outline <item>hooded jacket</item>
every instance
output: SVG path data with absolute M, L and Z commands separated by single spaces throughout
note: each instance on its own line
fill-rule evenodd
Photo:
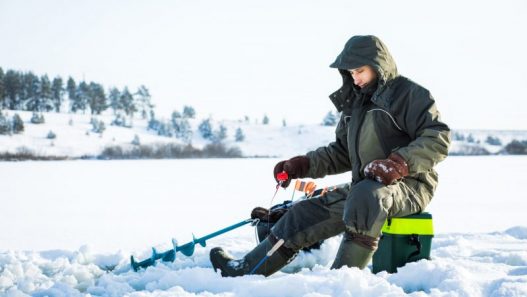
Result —
M 402 180 L 423 199 L 422 206 L 426 206 L 432 197 L 438 182 L 438 177 L 434 167 L 437 163 L 446 158 L 450 142 L 450 128 L 442 122 L 434 100 L 429 91 L 411 80 L 398 74 L 396 65 L 386 46 L 376 36 L 354 36 L 346 44 L 343 50 L 330 67 L 338 69 L 343 79 L 342 87 L 330 95 L 330 99 L 341 114 L 340 120 L 336 128 L 336 140 L 328 145 L 307 153 L 310 163 L 309 177 L 318 178 L 330 174 L 338 174 L 352 170 L 352 184 L 364 179 L 364 167 L 373 160 L 387 158 L 390 153 L 396 152 L 404 158 L 409 167 L 409 176 Z M 373 67 L 377 74 L 376 83 L 368 93 L 354 84 L 351 75 L 348 71 L 365 65 Z

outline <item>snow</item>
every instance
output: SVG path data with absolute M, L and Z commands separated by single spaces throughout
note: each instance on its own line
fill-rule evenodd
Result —
M 315 255 L 310 256 L 320 263 L 312 265 L 302 255 L 290 265 L 303 265 L 308 267 L 294 273 L 279 272 L 268 278 L 261 276 L 247 276 L 239 278 L 222 278 L 209 267 L 206 249 L 197 250 L 192 259 L 177 259 L 175 263 L 163 263 L 136 273 L 127 268 L 127 257 L 115 257 L 121 264 L 114 273 L 107 273 L 92 262 L 94 258 L 86 249 L 81 249 L 73 255 L 66 254 L 62 257 L 45 259 L 41 254 L 33 252 L 2 253 L 1 261 L 3 270 L 0 282 L 7 296 L 18 296 L 14 293 L 30 292 L 34 296 L 83 296 L 87 294 L 94 296 L 299 296 L 403 296 L 407 294 L 414 296 L 524 296 L 527 291 L 527 255 L 525 250 L 526 242 L 502 233 L 486 234 L 437 235 L 431 261 L 424 260 L 406 265 L 393 275 L 383 272 L 374 275 L 367 269 L 346 268 L 338 270 L 330 270 L 326 260 L 334 256 L 339 239 L 328 240 Z
M 248 225 L 208 241 L 206 247 L 197 246 L 193 257 L 178 254 L 175 263 L 163 263 L 135 273 L 130 269 L 129 258 L 132 254 L 140 260 L 150 257 L 150 245 L 163 252 L 171 247 L 170 239 L 175 236 L 182 245 L 192 239 L 192 233 L 199 237 L 247 218 L 254 206 L 269 207 L 275 189 L 271 171 L 278 159 L 243 159 L 106 161 L 1 162 L 2 193 L 0 200 L 0 296 L 406 296 L 527 296 L 527 222 L 524 215 L 526 200 L 524 188 L 527 176 L 521 172 L 527 165 L 527 158 L 520 156 L 488 156 L 484 157 L 450 157 L 438 167 L 441 181 L 435 197 L 428 209 L 433 215 L 436 234 L 433 240 L 432 261 L 421 261 L 407 265 L 394 274 L 382 272 L 375 275 L 368 270 L 349 269 L 329 270 L 341 238 L 326 239 L 320 250 L 301 254 L 282 271 L 268 278 L 260 276 L 246 276 L 238 278 L 223 278 L 211 269 L 208 253 L 212 247 L 221 246 L 237 257 L 241 257 L 255 245 L 255 231 Z M 321 187 L 349 181 L 349 173 L 314 181 Z M 291 198 L 291 191 L 280 190 L 274 203 Z

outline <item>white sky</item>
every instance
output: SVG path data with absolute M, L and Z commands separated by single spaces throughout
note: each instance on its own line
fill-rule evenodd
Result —
M 133 90 L 142 83 L 150 89 L 159 114 L 166 115 L 184 105 L 194 105 L 200 117 L 211 115 L 215 118 L 239 118 L 245 115 L 261 119 L 266 112 L 276 124 L 286 117 L 288 122 L 319 122 L 326 113 L 333 108 L 327 96 L 341 85 L 341 80 L 337 72 L 329 67 L 349 37 L 359 34 L 373 34 L 379 36 L 388 46 L 398 65 L 400 73 L 430 89 L 437 101 L 444 120 L 453 128 L 508 129 L 527 129 L 527 32 L 527 2 L 519 0 L 487 1 L 353 1 L 277 0 L 255 1 L 246 0 L 132 1 L 102 0 L 84 1 L 48 0 L 44 1 L 0 0 L 0 67 L 66 78 L 70 74 L 76 79 L 100 82 L 106 87 L 127 85 Z

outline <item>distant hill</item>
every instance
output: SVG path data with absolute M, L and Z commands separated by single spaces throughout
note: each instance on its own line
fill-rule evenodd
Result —
M 45 123 L 37 124 L 31 123 L 32 112 L 4 110 L 3 113 L 8 119 L 18 113 L 24 124 L 24 130 L 21 134 L 0 135 L 0 154 L 14 155 L 19 154 L 61 159 L 92 158 L 101 157 L 108 148 L 117 148 L 124 152 L 132 150 L 143 151 L 157 147 L 166 150 L 167 146 L 191 147 L 196 150 L 202 150 L 214 141 L 205 138 L 199 133 L 199 126 L 203 119 L 188 119 L 192 133 L 186 140 L 158 135 L 160 133 L 148 128 L 148 121 L 144 119 L 129 120 L 130 127 L 111 125 L 116 117 L 111 113 L 95 116 L 87 114 L 43 113 Z M 256 157 L 288 157 L 304 153 L 334 140 L 334 127 L 319 125 L 287 125 L 274 123 L 264 124 L 249 119 L 231 120 L 210 120 L 212 131 L 217 131 L 221 125 L 225 127 L 225 139 L 220 142 L 227 148 L 237 147 L 239 151 L 231 156 Z M 527 131 L 458 130 L 454 130 L 452 147 L 450 153 L 454 155 L 480 155 L 504 153 L 504 147 L 513 140 L 527 140 Z M 103 133 L 97 133 L 93 122 L 104 123 Z M 215 157 L 213 153 L 204 156 Z

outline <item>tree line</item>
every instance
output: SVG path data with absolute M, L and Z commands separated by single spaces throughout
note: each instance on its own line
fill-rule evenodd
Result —
M 95 115 L 101 114 L 105 110 L 111 109 L 116 114 L 122 113 L 132 117 L 138 113 L 143 119 L 149 115 L 154 106 L 151 102 L 151 97 L 148 89 L 142 84 L 135 92 L 131 92 L 127 86 L 120 90 L 114 86 L 106 90 L 101 83 L 84 81 L 76 82 L 70 75 L 65 83 L 62 77 L 57 76 L 52 79 L 46 74 L 39 76 L 30 71 L 26 72 L 11 70 L 4 71 L 0 66 L 0 109 L 19 110 L 38 112 L 70 112 L 75 113 L 80 112 L 84 113 L 88 112 Z

